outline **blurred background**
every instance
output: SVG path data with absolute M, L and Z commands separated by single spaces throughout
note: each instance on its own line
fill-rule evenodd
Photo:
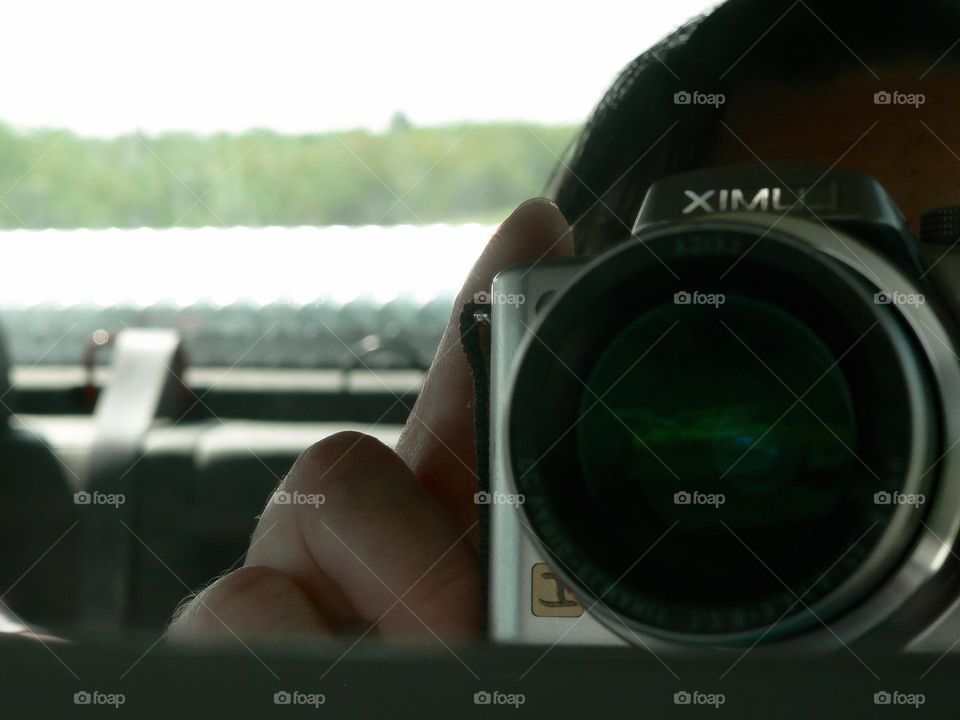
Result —
M 395 299 L 409 299 L 412 310 L 437 307 L 419 320 L 418 356 L 428 360 L 449 308 L 446 303 L 494 226 L 522 200 L 543 192 L 590 110 L 624 65 L 643 49 L 709 3 L 693 0 L 652 7 L 602 0 L 589 5 L 495 0 L 476 5 L 422 0 L 407 3 L 217 2 L 36 1 L 7 4 L 0 53 L 5 82 L 0 112 L 0 238 L 7 262 L 26 269 L 0 284 L 0 302 L 14 364 L 75 362 L 90 331 L 121 327 L 110 316 L 120 314 L 125 325 L 175 325 L 189 336 L 194 364 L 229 364 L 278 318 L 247 313 L 247 325 L 215 334 L 206 315 L 235 304 L 233 316 L 275 304 L 284 307 L 371 300 L 376 311 Z M 292 319 L 266 339 L 286 343 L 287 353 L 255 347 L 241 363 L 313 366 L 336 361 L 337 350 L 308 352 Z M 374 332 L 404 332 L 402 312 L 392 322 L 345 331 L 351 339 Z M 446 234 L 427 226 L 458 226 Z M 263 230 L 221 233 L 238 226 Z M 217 228 L 187 234 L 181 228 Z
M 708 4 L 702 0 L 678 0 L 666 5 L 597 0 L 591 4 L 495 0 L 472 4 L 424 0 L 402 3 L 258 1 L 243 2 L 10 0 L 0 30 L 0 268 L 0 631 L 27 621 L 69 635 L 75 627 L 160 634 L 182 598 L 243 561 L 256 518 L 297 455 L 311 443 L 340 430 L 355 428 L 394 445 L 451 312 L 454 295 L 495 227 L 521 201 L 543 193 L 593 107 L 627 61 Z
M 550 178 L 596 102 L 629 59 L 709 3 L 683 0 L 662 7 L 603 0 L 588 5 L 496 0 L 474 4 L 422 0 L 404 3 L 320 3 L 286 0 L 235 2 L 154 2 L 32 0 L 7 4 L 0 45 L 0 65 L 6 69 L 0 115 L 0 239 L 7 261 L 22 269 L 0 284 L 0 308 L 14 365 L 75 363 L 91 331 L 141 325 L 173 326 L 186 334 L 193 364 L 315 367 L 337 363 L 342 347 L 314 348 L 316 336 L 292 308 L 349 306 L 338 322 L 348 343 L 372 333 L 413 334 L 417 363 L 429 362 L 453 293 L 495 225 L 522 200 L 545 192 Z M 380 319 L 384 307 L 396 300 L 398 311 Z M 268 340 L 239 357 L 265 331 Z M 224 307 L 230 322 L 213 322 Z

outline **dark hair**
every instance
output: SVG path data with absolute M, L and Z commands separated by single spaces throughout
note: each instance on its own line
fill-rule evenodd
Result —
M 768 81 L 799 83 L 825 78 L 852 67 L 861 67 L 869 80 L 875 80 L 872 62 L 921 58 L 938 58 L 950 51 L 960 35 L 960 0 L 728 0 L 708 13 L 692 19 L 631 62 L 603 97 L 556 175 L 553 196 L 573 227 L 577 253 L 595 253 L 626 237 L 648 187 L 659 177 L 701 166 L 716 142 L 723 111 L 708 105 L 675 104 L 674 93 L 682 90 L 723 93 L 728 99 L 738 90 Z

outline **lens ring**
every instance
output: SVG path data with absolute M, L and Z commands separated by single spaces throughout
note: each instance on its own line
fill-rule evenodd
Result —
M 823 315 L 838 298 L 857 305 L 860 317 L 871 316 L 874 348 L 886 347 L 886 363 L 872 362 L 875 372 L 882 371 L 903 389 L 903 417 L 889 419 L 900 424 L 888 433 L 911 440 L 900 460 L 877 460 L 880 475 L 891 491 L 904 492 L 905 465 L 918 465 L 917 455 L 930 459 L 934 449 L 914 442 L 921 425 L 926 437 L 933 437 L 929 393 L 915 346 L 891 307 L 874 305 L 866 282 L 790 234 L 765 231 L 764 246 L 743 254 L 760 236 L 759 228 L 729 226 L 694 232 L 689 227 L 666 231 L 647 240 L 647 247 L 636 244 L 596 260 L 552 304 L 550 310 L 534 328 L 538 336 L 525 342 L 513 381 L 526 392 L 511 395 L 509 449 L 516 487 L 528 497 L 524 509 L 541 545 L 554 562 L 556 569 L 589 604 L 599 601 L 596 614 L 614 613 L 631 628 L 676 640 L 749 642 L 770 628 L 797 595 L 787 592 L 766 612 L 739 623 L 732 620 L 734 614 L 749 615 L 743 603 L 710 618 L 702 608 L 685 621 L 656 619 L 668 616 L 668 609 L 647 600 L 647 612 L 636 612 L 636 586 L 622 580 L 616 570 L 627 570 L 627 564 L 602 566 L 589 548 L 592 541 L 568 528 L 572 516 L 589 514 L 595 509 L 583 494 L 566 514 L 558 506 L 557 492 L 568 492 L 576 483 L 576 472 L 550 462 L 550 441 L 563 448 L 568 442 L 558 437 L 575 413 L 551 400 L 551 396 L 574 392 L 576 380 L 558 381 L 558 369 L 574 375 L 592 365 L 584 346 L 602 337 L 616 336 L 617 319 L 599 318 L 600 311 L 613 316 L 608 300 L 626 287 L 645 287 L 641 294 L 672 298 L 679 282 L 665 264 L 686 280 L 695 264 L 710 266 L 715 277 L 737 260 L 739 268 L 714 287 L 737 288 L 737 282 L 764 268 L 771 274 L 793 275 L 798 287 L 818 281 L 820 298 L 806 298 Z M 769 636 L 791 633 L 842 612 L 889 573 L 911 542 L 923 515 L 889 507 L 878 532 L 866 534 L 866 551 L 837 561 L 842 572 L 827 574 L 824 586 L 797 604 L 801 612 L 787 615 Z M 847 327 L 846 341 L 830 340 L 837 356 L 858 338 Z M 623 316 L 636 317 L 636 308 L 651 301 L 634 293 L 635 304 L 623 309 Z M 832 308 L 838 316 L 849 315 L 843 308 Z M 529 433 L 531 425 L 538 425 L 542 432 Z M 870 455 L 871 465 L 880 454 Z M 603 552 L 616 550 L 604 545 Z

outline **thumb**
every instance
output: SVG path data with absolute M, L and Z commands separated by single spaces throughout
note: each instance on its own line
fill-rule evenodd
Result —
M 397 452 L 427 489 L 437 498 L 460 530 L 465 530 L 476 521 L 476 509 L 473 499 L 477 483 L 473 422 L 474 400 L 471 376 L 464 352 L 460 346 L 459 323 L 461 307 L 478 292 L 490 289 L 493 277 L 502 270 L 521 262 L 573 255 L 572 231 L 557 206 L 546 198 L 535 198 L 520 205 L 498 229 L 473 267 L 455 302 L 452 314 L 416 403 L 399 439 Z

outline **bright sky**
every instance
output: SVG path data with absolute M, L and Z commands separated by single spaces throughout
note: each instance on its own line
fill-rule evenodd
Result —
M 380 130 L 398 109 L 420 126 L 460 120 L 514 119 L 550 123 L 581 122 L 622 67 L 638 53 L 691 16 L 716 3 L 705 0 L 593 0 L 587 3 L 534 0 L 478 0 L 472 3 L 434 0 L 364 2 L 360 0 L 257 0 L 226 2 L 200 0 L 5 0 L 0 31 L 0 121 L 20 127 L 66 127 L 87 135 L 107 136 L 139 129 L 149 133 L 181 129 L 210 133 L 266 126 L 284 132 L 305 132 L 361 126 Z

